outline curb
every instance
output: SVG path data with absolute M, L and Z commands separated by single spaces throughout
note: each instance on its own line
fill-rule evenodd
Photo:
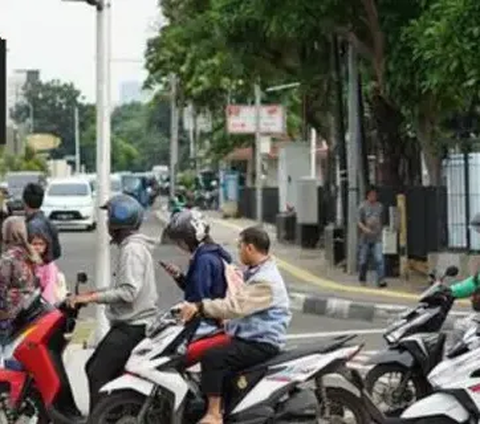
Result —
M 340 298 L 326 297 L 299 292 L 290 292 L 291 310 L 307 314 L 342 319 L 372 322 L 379 322 L 388 324 L 398 317 L 399 314 L 411 308 L 411 306 L 395 304 L 377 304 Z M 457 320 L 464 318 L 472 313 L 466 312 L 451 311 L 444 325 L 445 329 L 451 329 Z M 167 225 L 169 220 L 160 210 L 156 214 L 163 228 Z M 161 244 L 168 244 L 168 240 L 163 240 Z
M 404 305 L 376 304 L 338 298 L 315 296 L 297 292 L 291 292 L 290 295 L 292 310 L 313 315 L 352 320 L 358 320 L 370 322 L 381 322 L 388 324 L 398 317 L 399 314 L 412 308 Z M 451 311 L 443 327 L 448 330 L 453 328 L 457 320 L 470 316 L 471 312 L 465 312 Z

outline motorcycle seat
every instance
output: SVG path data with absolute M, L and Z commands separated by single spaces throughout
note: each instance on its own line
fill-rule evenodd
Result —
M 306 356 L 320 353 L 324 354 L 334 350 L 345 343 L 342 341 L 335 340 L 328 344 L 324 343 L 320 344 L 314 343 L 308 344 L 304 346 L 291 347 L 281 352 L 269 360 L 256 365 L 245 370 L 247 372 L 253 372 L 262 368 L 264 369 Z

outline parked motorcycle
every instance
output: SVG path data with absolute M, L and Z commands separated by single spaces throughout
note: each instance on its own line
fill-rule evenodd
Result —
M 366 412 L 371 423 L 380 424 L 453 424 L 460 423 L 469 424 L 480 423 L 480 321 L 476 326 L 469 329 L 465 334 L 462 340 L 447 353 L 447 358 L 434 368 L 427 378 L 434 389 L 434 393 L 416 402 L 405 410 L 399 418 L 387 418 L 375 404 L 365 388 L 361 378 L 357 371 L 351 371 L 354 376 L 352 380 L 359 393 Z
M 335 339 L 320 346 L 312 344 L 306 347 L 287 350 L 270 360 L 235 374 L 228 382 L 224 392 L 225 423 L 261 424 L 274 422 L 278 424 L 297 423 L 367 423 L 365 414 L 359 399 L 351 392 L 341 387 L 324 387 L 322 378 L 328 373 L 349 373 L 345 365 L 359 352 L 362 346 L 346 346 L 356 336 L 348 336 Z M 103 397 L 96 406 L 90 417 L 91 422 L 96 424 L 117 423 L 195 423 L 204 415 L 206 403 L 199 390 L 198 372 L 191 367 L 195 362 L 188 353 L 188 346 L 200 322 L 198 318 L 185 325 L 178 320 L 178 310 L 173 308 L 161 317 L 149 332 L 149 336 L 135 348 L 125 368 L 125 374 L 102 388 Z M 314 388 L 303 384 L 310 381 L 315 383 Z
M 432 392 L 427 377 L 430 371 L 443 359 L 446 339 L 446 335 L 440 331 L 454 302 L 453 297 L 447 297 L 447 301 L 439 302 L 436 295 L 441 289 L 445 277 L 455 277 L 458 273 L 458 268 L 451 266 L 445 272 L 439 279 L 435 274 L 430 274 L 432 286 L 422 294 L 418 306 L 401 314 L 398 319 L 387 328 L 384 337 L 388 345 L 387 349 L 372 357 L 369 363 L 375 366 L 366 374 L 365 383 L 367 389 L 377 404 L 381 405 L 385 413 L 392 415 L 399 415 L 408 406 Z
M 11 329 L 5 340 L 3 348 L 3 366 L 0 370 L 0 424 L 12 424 L 22 422 L 44 424 L 49 423 L 62 424 L 84 422 L 74 400 L 62 357 L 71 335 L 75 328 L 80 307 L 71 308 L 64 302 L 56 307 L 50 304 L 43 299 L 38 289 L 25 300 L 21 310 L 12 322 Z M 86 283 L 88 277 L 83 273 L 78 273 L 74 292 L 78 294 L 80 285 Z

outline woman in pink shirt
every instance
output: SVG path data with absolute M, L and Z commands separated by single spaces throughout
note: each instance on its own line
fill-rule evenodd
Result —
M 39 280 L 42 290 L 42 294 L 45 300 L 52 304 L 62 300 L 59 291 L 60 272 L 56 264 L 52 261 L 47 264 L 40 264 L 35 267 L 35 273 Z M 46 253 L 51 247 L 51 243 L 49 243 L 49 236 L 39 233 L 37 234 L 29 234 L 30 242 L 33 249 L 40 257 L 44 257 Z

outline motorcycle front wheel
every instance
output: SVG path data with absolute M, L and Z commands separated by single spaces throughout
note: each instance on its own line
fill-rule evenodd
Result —
M 147 397 L 133 390 L 121 390 L 105 396 L 100 399 L 96 405 L 88 420 L 88 424 L 114 424 L 118 423 L 125 424 L 137 424 L 139 416 L 147 400 Z M 143 423 L 148 424 L 157 424 L 161 422 L 168 422 L 163 415 L 164 411 L 155 404 L 152 404 L 145 413 Z
M 382 364 L 376 366 L 369 371 L 365 378 L 365 387 L 372 397 L 372 399 L 382 412 L 388 416 L 400 416 L 402 412 L 412 404 L 428 395 L 429 393 L 429 387 L 426 380 L 414 374 L 408 375 L 411 370 L 403 366 L 396 364 Z

